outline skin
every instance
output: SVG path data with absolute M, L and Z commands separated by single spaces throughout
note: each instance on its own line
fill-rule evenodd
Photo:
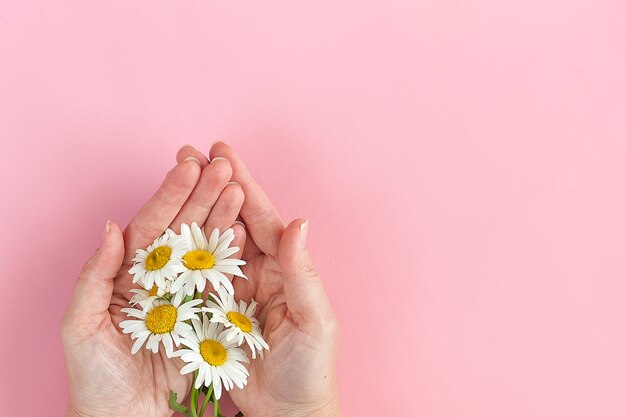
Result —
M 231 398 L 247 417 L 264 416 L 341 416 L 335 368 L 338 339 L 338 325 L 320 278 L 314 269 L 306 247 L 306 236 L 309 228 L 307 220 L 297 219 L 286 226 L 271 202 L 230 147 L 223 143 L 216 143 L 210 151 L 211 161 L 192 146 L 184 146 L 177 154 L 178 164 L 172 169 L 155 195 L 140 211 L 124 232 L 114 223 L 108 222 L 101 246 L 87 263 L 77 280 L 73 295 L 63 320 L 61 331 L 67 366 L 70 396 L 67 416 L 172 416 L 167 400 L 170 387 L 182 398 L 190 389 L 191 377 L 178 374 L 182 363 L 177 359 L 167 358 L 162 350 L 156 355 L 142 348 L 135 356 L 130 354 L 132 342 L 129 336 L 121 333 L 118 324 L 127 317 L 119 310 L 127 305 L 132 281 L 127 272 L 136 249 L 147 246 L 169 226 L 178 232 L 181 223 L 195 221 L 204 225 L 206 231 L 233 226 L 236 236 L 235 245 L 245 248 L 238 253 L 248 262 L 243 271 L 250 280 L 234 278 L 236 297 L 259 302 L 258 316 L 271 350 L 251 364 L 247 388 L 230 390 Z M 238 214 L 246 225 L 248 237 L 241 223 L 234 223 Z

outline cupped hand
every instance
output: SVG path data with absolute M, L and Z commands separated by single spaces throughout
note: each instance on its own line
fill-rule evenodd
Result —
M 232 172 L 229 160 L 216 158 L 211 163 L 199 152 L 188 146 L 179 150 L 180 161 L 168 174 L 156 193 L 139 212 L 123 233 L 115 223 L 107 222 L 102 244 L 80 273 L 61 327 L 62 342 L 66 359 L 70 394 L 67 416 L 169 416 L 173 414 L 168 405 L 169 389 L 174 390 L 181 399 L 189 390 L 192 376 L 181 376 L 179 359 L 167 358 L 162 348 L 157 355 L 143 348 L 134 355 L 130 354 L 132 343 L 130 337 L 120 331 L 118 324 L 127 317 L 120 309 L 128 306 L 132 279 L 128 273 L 136 248 L 145 248 L 169 227 L 178 232 L 181 223 L 197 222 L 210 232 L 215 227 L 222 229 L 233 226 L 236 237 L 233 245 L 242 246 L 245 241 L 245 232 L 242 225 L 234 224 L 244 199 L 243 191 L 237 183 L 230 183 Z
M 236 298 L 249 300 L 253 298 L 259 303 L 259 319 L 264 328 L 264 337 L 271 348 L 263 357 L 252 362 L 247 386 L 243 389 L 234 389 L 229 393 L 236 405 L 249 417 L 310 416 L 328 417 L 341 415 L 335 369 L 335 360 L 338 341 L 338 325 L 321 280 L 313 267 L 306 246 L 308 222 L 301 219 L 293 221 L 286 227 L 270 200 L 255 181 L 239 158 L 227 144 L 217 143 L 211 149 L 211 159 L 224 158 L 229 161 L 233 170 L 232 179 L 242 185 L 245 197 L 240 213 L 248 232 L 243 258 L 247 263 L 243 269 L 249 280 L 234 280 Z M 186 149 L 178 154 L 179 161 L 192 154 L 191 149 Z

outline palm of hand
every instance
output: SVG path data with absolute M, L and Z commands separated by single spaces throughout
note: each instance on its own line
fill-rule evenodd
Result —
M 237 298 L 248 300 L 253 299 L 259 303 L 258 318 L 264 330 L 264 336 L 270 347 L 270 352 L 264 352 L 264 359 L 258 359 L 252 362 L 247 386 L 243 390 L 235 389 L 230 392 L 232 398 L 245 415 L 264 416 L 322 416 L 341 415 L 338 398 L 334 367 L 338 338 L 338 325 L 321 281 L 313 269 L 305 246 L 308 223 L 302 220 L 295 220 L 286 227 L 271 201 L 251 175 L 241 160 L 227 144 L 217 143 L 211 149 L 211 158 L 227 158 L 233 166 L 233 180 L 241 183 L 246 197 L 240 213 L 247 226 L 248 234 L 242 258 L 248 263 L 243 270 L 250 280 L 237 279 L 233 282 Z
M 130 289 L 134 286 L 128 272 L 136 249 L 148 246 L 169 227 L 177 230 L 180 224 L 196 221 L 210 231 L 216 228 L 223 230 L 233 224 L 243 201 L 241 186 L 228 184 L 232 172 L 228 161 L 223 160 L 202 169 L 198 159 L 192 162 L 182 161 L 170 172 L 157 192 L 140 211 L 123 233 L 116 224 L 108 224 L 103 245 L 89 261 L 80 275 L 62 325 L 62 338 L 66 355 L 70 390 L 69 412 L 78 415 L 95 416 L 136 415 L 169 416 L 173 413 L 169 406 L 169 392 L 171 388 L 182 400 L 188 391 L 191 383 L 191 375 L 180 375 L 181 361 L 177 358 L 168 358 L 162 348 L 157 355 L 142 348 L 135 355 L 131 354 L 132 339 L 119 329 L 119 323 L 128 318 L 120 309 L 129 306 Z M 243 242 L 246 236 L 241 226 L 235 229 L 235 246 Z
M 95 328 L 92 323 L 86 323 L 86 329 L 98 329 L 92 334 L 86 333 L 84 338 L 74 340 L 71 349 L 73 360 L 85 365 L 85 370 L 92 370 L 80 374 L 82 378 L 71 382 L 82 385 L 81 390 L 86 397 L 99 400 L 90 404 L 90 410 L 75 410 L 78 414 L 97 415 L 100 408 L 105 416 L 117 411 L 116 415 L 172 415 L 168 405 L 169 389 L 175 391 L 181 399 L 188 391 L 191 381 L 191 375 L 180 375 L 179 358 L 167 358 L 164 351 L 160 350 L 157 355 L 143 348 L 133 356 L 131 352 L 132 342 L 129 336 L 120 332 L 119 323 L 128 317 L 119 310 L 129 305 L 128 291 L 131 287 L 132 279 L 128 273 L 129 266 L 124 264 L 116 278 L 109 313 L 110 317 L 105 317 Z M 84 334 L 78 328 L 75 334 Z M 111 410 L 112 404 L 119 410 Z
M 335 331 L 334 322 L 330 320 L 330 326 L 324 330 L 323 327 L 303 329 L 295 320 L 288 307 L 282 285 L 284 279 L 279 263 L 275 257 L 269 255 L 261 254 L 247 261 L 246 274 L 250 277 L 250 281 L 238 280 L 234 283 L 236 292 L 246 299 L 253 299 L 259 303 L 258 316 L 264 327 L 264 336 L 270 347 L 270 352 L 265 351 L 263 359 L 254 360 L 250 367 L 250 375 L 247 387 L 243 390 L 235 389 L 230 394 L 234 402 L 244 411 L 253 410 L 255 416 L 266 416 L 275 415 L 275 410 L 284 410 L 285 414 L 302 412 L 309 407 L 313 409 L 325 400 L 333 382 L 324 379 L 332 373 L 325 365 L 333 354 L 334 344 L 319 343 L 319 339 Z

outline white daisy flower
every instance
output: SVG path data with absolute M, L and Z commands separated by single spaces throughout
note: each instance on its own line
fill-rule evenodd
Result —
M 181 338 L 193 332 L 192 327 L 184 322 L 196 316 L 201 309 L 197 307 L 203 300 L 195 299 L 181 305 L 184 294 L 176 293 L 170 303 L 166 300 L 156 300 L 151 307 L 144 311 L 134 308 L 124 308 L 120 310 L 130 316 L 139 320 L 125 320 L 119 324 L 124 333 L 131 333 L 131 339 L 136 339 L 131 351 L 132 355 L 136 353 L 147 340 L 146 348 L 158 354 L 159 343 L 163 343 L 168 357 L 173 357 L 173 345 L 179 346 Z
M 192 320 L 194 332 L 187 334 L 185 338 L 181 338 L 181 343 L 189 348 L 174 352 L 175 356 L 180 356 L 183 361 L 188 363 L 179 371 L 184 375 L 198 370 L 198 374 L 195 381 L 195 388 L 199 389 L 203 384 L 208 387 L 212 384 L 216 399 L 221 398 L 222 386 L 228 391 L 235 386 L 242 388 L 246 385 L 249 374 L 243 363 L 250 363 L 244 351 L 236 346 L 236 342 L 227 340 L 223 325 L 218 323 L 213 323 L 203 314 L 202 321 L 196 317 Z
M 259 322 L 254 316 L 258 304 L 253 299 L 249 306 L 241 299 L 238 305 L 233 296 L 222 288 L 218 289 L 219 297 L 212 293 L 208 294 L 216 301 L 207 300 L 206 306 L 201 310 L 212 314 L 211 321 L 225 325 L 226 338 L 228 341 L 235 340 L 239 347 L 245 341 L 251 349 L 252 357 L 255 360 L 257 351 L 262 355 L 263 349 L 269 350 L 269 346 L 263 338 Z
M 130 292 L 135 294 L 129 301 L 131 305 L 139 304 L 144 311 L 149 309 L 153 304 L 157 300 L 161 298 L 165 295 L 170 293 L 171 285 L 171 281 L 165 279 L 165 284 L 163 287 L 159 287 L 154 283 L 151 289 L 146 289 L 142 288 L 138 289 L 131 289 Z
M 196 289 L 200 292 L 204 291 L 207 279 L 211 283 L 216 291 L 222 285 L 232 294 L 235 290 L 225 274 L 232 274 L 247 279 L 239 267 L 246 264 L 244 260 L 228 258 L 239 251 L 239 247 L 229 247 L 235 237 L 233 229 L 229 228 L 221 236 L 218 229 L 214 229 L 208 240 L 199 226 L 194 222 L 190 227 L 184 223 L 181 227 L 181 237 L 188 242 L 188 251 L 182 257 L 183 272 L 174 280 L 171 290 L 173 294 L 183 288 L 186 295 L 192 295 Z
M 182 256 L 187 252 L 186 241 L 171 233 L 166 233 L 155 240 L 146 250 L 140 249 L 136 250 L 136 255 L 133 259 L 134 265 L 130 268 L 129 273 L 134 275 L 133 279 L 133 283 L 142 282 L 144 288 L 152 288 L 155 282 L 158 287 L 165 287 L 165 280 L 173 280 L 181 272 L 186 270 L 182 265 Z

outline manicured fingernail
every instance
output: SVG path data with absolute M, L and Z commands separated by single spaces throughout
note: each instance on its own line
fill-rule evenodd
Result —
M 307 239 L 309 221 L 307 219 L 306 221 L 302 223 L 299 227 L 299 244 L 303 249 L 306 245 L 306 237 Z
M 245 229 L 246 226 L 245 225 L 242 221 L 237 220 L 233 223 L 238 224 L 239 224 Z
M 196 158 L 192 156 L 186 157 L 184 161 L 190 161 L 190 160 L 195 162 L 199 165 L 201 165 L 200 161 Z
M 216 157 L 212 158 L 210 162 L 212 163 L 213 162 L 217 160 L 224 160 L 228 162 L 229 162 L 228 159 L 227 159 L 223 157 Z
M 110 225 L 111 221 L 109 219 L 106 224 L 105 229 L 103 235 L 103 239 L 105 239 L 110 230 Z

